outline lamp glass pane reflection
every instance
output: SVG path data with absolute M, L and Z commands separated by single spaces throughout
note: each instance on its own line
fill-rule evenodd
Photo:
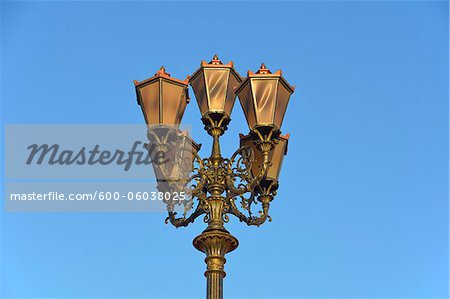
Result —
M 247 77 L 235 91 L 238 96 L 246 118 L 250 131 L 257 130 L 264 132 L 271 130 L 279 132 L 290 97 L 295 88 L 285 80 L 280 71 L 273 73 L 262 64 L 260 69 L 255 73 L 249 71 Z
M 236 99 L 235 90 L 242 80 L 241 78 L 234 68 L 232 61 L 224 65 L 218 58 L 216 54 L 209 63 L 202 61 L 200 68 L 192 75 L 189 81 L 194 91 L 195 96 L 203 118 L 207 115 L 216 114 L 222 115 L 228 118 L 230 117 L 235 100 Z
M 189 101 L 188 90 L 188 80 L 182 81 L 171 77 L 170 74 L 166 73 L 164 67 L 160 67 L 162 68 L 152 77 L 141 82 L 134 80 L 138 103 L 142 110 L 144 117 L 149 128 L 152 126 L 168 126 L 178 128 L 181 122 L 186 106 Z

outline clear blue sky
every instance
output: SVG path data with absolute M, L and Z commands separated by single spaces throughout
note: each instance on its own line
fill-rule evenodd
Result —
M 404 1 L 360 2 L 239 2 L 217 3 L 195 2 L 9 2 L 1 2 L 1 85 L 2 125 L 13 123 L 141 123 L 143 119 L 136 102 L 132 80 L 149 78 L 163 64 L 174 77 L 183 78 L 216 53 L 224 61 L 233 60 L 238 71 L 244 76 L 248 69 L 256 70 L 263 61 L 271 70 L 282 69 L 289 83 L 297 86 L 286 115 L 283 131 L 291 134 L 289 152 L 284 165 L 279 193 L 271 209 L 272 222 L 259 228 L 249 227 L 233 219 L 228 228 L 240 241 L 240 247 L 228 256 L 225 294 L 227 298 L 257 297 L 396 298 L 447 298 L 448 290 L 448 8 L 447 2 Z M 192 247 L 192 240 L 205 226 L 200 220 L 186 229 L 176 229 L 164 223 L 165 215 L 158 213 L 1 213 L 1 298 L 62 297 L 80 298 L 203 297 L 205 290 L 203 255 Z M 223 151 L 229 155 L 238 146 L 238 133 L 248 131 L 240 105 L 235 105 L 229 131 L 223 139 Z M 209 141 L 200 124 L 198 108 L 193 100 L 187 110 L 183 123 L 194 125 L 194 138 L 204 145 L 203 155 L 209 151 Z

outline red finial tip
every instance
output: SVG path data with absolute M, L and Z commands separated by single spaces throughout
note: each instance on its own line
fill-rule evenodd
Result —
M 265 64 L 263 63 L 262 63 L 259 70 L 255 73 L 258 74 L 271 74 L 270 70 L 268 69 L 267 68 Z
M 223 63 L 219 59 L 217 54 L 215 54 L 209 64 L 218 65 L 222 65 Z
M 170 74 L 166 72 L 165 68 L 166 67 L 162 66 L 161 67 L 157 72 L 155 75 L 165 75 L 170 76 Z

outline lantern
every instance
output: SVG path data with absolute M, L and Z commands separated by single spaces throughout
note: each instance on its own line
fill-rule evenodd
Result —
M 164 67 L 160 67 L 162 68 L 152 77 L 141 82 L 134 80 L 138 103 L 142 110 L 146 122 L 149 127 L 157 125 L 162 126 L 169 126 L 177 128 L 181 122 L 186 106 L 189 102 L 188 89 L 188 79 L 183 81 L 173 78 L 165 71 Z
M 229 120 L 236 99 L 235 90 L 242 81 L 242 79 L 233 66 L 232 61 L 224 65 L 218 58 L 216 54 L 209 63 L 203 60 L 200 67 L 191 77 L 189 82 L 194 91 L 203 119 L 207 117 L 220 118 L 224 117 Z
M 262 64 L 259 70 L 255 73 L 249 71 L 246 79 L 241 84 L 236 91 L 243 109 L 249 127 L 251 131 L 257 130 L 264 135 L 271 131 L 279 132 L 281 127 L 286 109 L 291 95 L 294 91 L 295 87 L 292 86 L 283 78 L 280 70 L 273 74 Z

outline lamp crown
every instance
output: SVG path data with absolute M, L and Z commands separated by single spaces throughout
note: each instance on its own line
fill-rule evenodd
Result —
M 217 54 L 215 54 L 212 59 L 209 63 L 209 64 L 218 65 L 223 65 L 222 61 L 220 60 L 219 59 Z
M 272 74 L 272 72 L 268 69 L 267 68 L 265 64 L 263 63 L 262 63 L 259 70 L 255 73 L 258 74 Z
M 166 72 L 166 70 L 164 66 L 160 66 L 162 67 L 155 73 L 155 77 L 157 75 L 163 75 L 170 76 L 170 74 Z
M 140 82 L 141 81 L 135 80 L 133 81 L 136 87 L 147 84 L 147 83 L 151 82 L 160 78 L 164 78 L 172 82 L 174 82 L 185 85 L 187 86 L 189 81 L 189 76 L 184 80 L 177 79 L 173 77 L 171 77 L 170 73 L 167 73 L 165 67 L 161 66 L 159 70 L 151 77 Z

